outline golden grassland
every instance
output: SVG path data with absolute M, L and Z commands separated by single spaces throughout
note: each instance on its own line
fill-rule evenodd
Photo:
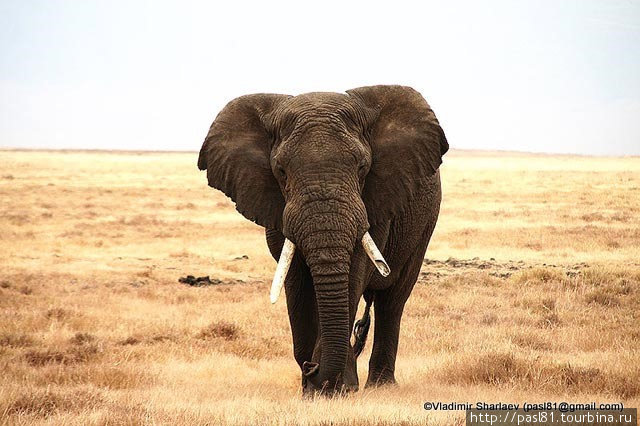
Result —
M 423 424 L 463 424 L 464 412 L 424 411 L 424 401 L 491 402 L 624 402 L 626 406 L 640 406 L 640 158 L 601 158 L 493 153 L 451 152 L 441 168 L 444 196 L 440 218 L 419 280 L 405 310 L 396 374 L 400 386 L 370 389 L 332 400 L 301 400 L 299 369 L 294 362 L 285 303 L 269 306 L 268 290 L 275 263 L 268 254 L 262 229 L 241 217 L 222 194 L 206 186 L 204 174 L 196 169 L 196 153 L 0 152 L 0 423 L 5 424 Z M 178 282 L 179 276 L 210 276 L 215 285 L 192 287 Z M 372 336 L 358 365 L 364 383 Z

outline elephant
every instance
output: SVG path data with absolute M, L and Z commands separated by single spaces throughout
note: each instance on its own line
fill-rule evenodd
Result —
M 417 280 L 427 247 L 437 221 L 442 196 L 439 167 L 450 146 L 432 109 L 419 92 L 407 86 L 379 85 L 356 88 L 343 93 L 315 92 L 295 96 L 279 94 L 254 94 L 238 97 L 227 104 L 215 118 L 199 153 L 198 168 L 206 171 L 208 185 L 222 191 L 235 202 L 236 208 L 243 216 L 265 228 L 266 241 L 271 254 L 278 262 L 271 290 L 271 302 L 275 301 L 284 286 L 293 343 L 293 355 L 301 370 L 302 396 L 317 395 L 330 396 L 359 389 L 356 359 L 362 350 L 371 321 L 370 310 L 372 304 L 375 315 L 373 343 L 366 387 L 395 383 L 395 367 L 401 319 L 405 304 Z M 367 302 L 362 319 L 354 322 L 361 297 Z

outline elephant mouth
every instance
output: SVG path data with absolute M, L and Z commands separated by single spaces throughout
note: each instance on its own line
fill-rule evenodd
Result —
M 270 300 L 272 304 L 276 304 L 282 289 L 295 252 L 295 244 L 287 238 L 284 243 L 274 275 L 270 291 Z M 391 271 L 385 259 L 370 235 L 369 232 L 365 232 L 361 240 L 362 245 L 364 250 L 378 271 L 382 276 L 387 277 Z

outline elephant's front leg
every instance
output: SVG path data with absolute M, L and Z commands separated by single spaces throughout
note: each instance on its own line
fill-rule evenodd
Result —
M 375 323 L 374 328 L 374 341 L 369 366 L 369 372 L 366 387 L 388 384 L 395 384 L 395 365 L 398 345 L 401 320 L 405 304 L 417 280 L 426 249 L 426 241 L 416 252 L 412 254 L 400 272 L 393 286 L 375 293 L 374 300 Z
M 303 259 L 300 253 L 297 250 L 294 258 L 285 283 L 285 288 L 288 312 L 292 334 L 293 341 L 294 357 L 302 370 L 304 361 L 312 361 L 318 333 L 318 317 L 313 283 L 310 272 Z
M 309 269 L 300 253 L 297 249 L 285 281 L 285 290 L 289 317 L 293 340 L 294 356 L 301 369 L 305 361 L 312 361 L 318 333 L 318 316 L 312 278 Z M 275 260 L 279 259 L 285 238 L 279 230 L 266 229 L 267 243 L 271 253 Z

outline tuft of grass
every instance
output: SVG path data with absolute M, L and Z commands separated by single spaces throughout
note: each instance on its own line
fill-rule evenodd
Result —
M 141 339 L 137 337 L 131 336 L 130 336 L 125 339 L 118 342 L 119 345 L 124 345 L 122 346 L 131 345 L 136 345 L 140 343 L 141 343 Z
M 602 221 L 606 218 L 600 213 L 598 212 L 594 212 L 592 213 L 584 214 L 580 217 L 583 221 L 587 222 L 598 221 Z
M 117 345 L 122 346 L 129 346 L 141 344 L 149 344 L 151 345 L 159 343 L 170 342 L 176 342 L 180 341 L 180 337 L 177 333 L 173 332 L 155 332 L 157 333 L 152 333 L 147 336 L 140 334 L 132 335 L 124 339 L 117 342 Z
M 601 288 L 598 288 L 591 291 L 585 295 L 585 301 L 588 303 L 593 303 L 608 307 L 616 307 L 620 305 L 620 300 L 614 295 L 605 289 Z
M 442 371 L 441 375 L 447 383 L 461 384 L 459 383 L 478 385 L 478 384 L 499 385 L 521 380 L 527 369 L 526 363 L 516 358 L 513 354 L 505 353 L 488 353 L 480 356 L 470 362 L 457 362 Z
M 43 366 L 49 364 L 69 364 L 86 362 L 94 358 L 99 352 L 98 346 L 94 344 L 85 344 L 87 345 L 78 346 L 64 350 L 53 350 L 49 349 L 43 350 L 32 350 L 28 351 L 24 354 L 24 358 L 29 365 L 34 366 Z
M 158 333 L 149 337 L 148 341 L 152 343 L 160 343 L 169 341 L 170 342 L 174 342 L 178 340 L 177 336 L 171 333 Z
M 553 329 L 561 325 L 561 320 L 556 310 L 547 310 L 542 314 L 542 318 L 537 322 L 540 327 Z
M 555 328 L 561 324 L 560 318 L 557 311 L 555 298 L 549 297 L 545 297 L 540 301 L 539 312 L 541 313 L 541 317 L 538 323 L 541 327 L 548 328 Z
M 550 296 L 548 296 L 541 299 L 529 298 L 522 299 L 516 302 L 516 306 L 521 306 L 527 309 L 534 314 L 539 317 L 536 323 L 539 326 L 545 328 L 554 328 L 560 325 L 561 321 L 556 306 L 556 302 L 554 298 Z
M 34 344 L 34 340 L 29 336 L 25 334 L 19 333 L 3 332 L 5 333 L 0 334 L 0 347 L 8 347 L 19 348 L 32 346 Z
M 498 322 L 498 318 L 496 314 L 491 312 L 489 313 L 484 313 L 481 318 L 480 321 L 483 325 L 493 325 L 497 323 Z
M 602 267 L 584 269 L 582 276 L 583 284 L 591 289 L 587 291 L 584 297 L 585 303 L 596 304 L 608 307 L 616 307 L 621 305 L 621 299 L 634 293 L 640 286 L 640 274 L 622 268 Z
M 77 332 L 71 339 L 70 337 L 69 343 L 76 345 L 81 345 L 94 342 L 96 339 L 96 337 L 88 333 L 84 332 Z
M 563 283 L 566 279 L 566 275 L 560 268 L 538 267 L 524 270 L 515 273 L 512 277 L 515 283 L 523 285 L 532 284 L 556 282 L 559 283 Z
M 48 417 L 58 412 L 85 409 L 94 407 L 103 401 L 100 393 L 95 391 L 82 389 L 77 389 L 70 391 L 66 391 L 53 390 L 48 387 L 45 389 L 40 389 L 26 390 L 17 395 L 12 395 L 11 399 L 5 403 L 2 411 L 8 416 L 28 415 L 40 417 Z
M 590 285 L 595 287 L 604 286 L 626 288 L 630 289 L 633 287 L 637 288 L 640 284 L 640 272 L 634 269 L 610 266 L 600 266 L 596 267 L 590 267 L 582 271 L 582 279 L 585 285 Z
M 541 372 L 548 377 L 552 379 L 554 387 L 557 385 L 563 386 L 573 391 L 584 392 L 610 392 L 622 398 L 630 398 L 640 394 L 640 370 L 636 365 L 636 369 L 623 374 L 618 373 L 612 374 L 604 373 L 600 368 L 590 367 L 574 366 L 569 363 L 547 366 L 542 368 Z
M 65 309 L 61 308 L 49 308 L 45 313 L 45 317 L 48 319 L 52 319 L 60 321 L 64 320 L 72 316 L 71 312 Z
M 522 333 L 511 336 L 511 341 L 520 347 L 540 351 L 549 351 L 552 349 L 552 345 L 548 341 L 537 334 L 532 332 L 528 333 Z
M 224 321 L 220 321 L 218 322 L 214 322 L 203 328 L 196 336 L 196 338 L 206 340 L 214 338 L 221 338 L 225 340 L 236 340 L 240 334 L 240 330 L 238 326 L 232 323 Z

